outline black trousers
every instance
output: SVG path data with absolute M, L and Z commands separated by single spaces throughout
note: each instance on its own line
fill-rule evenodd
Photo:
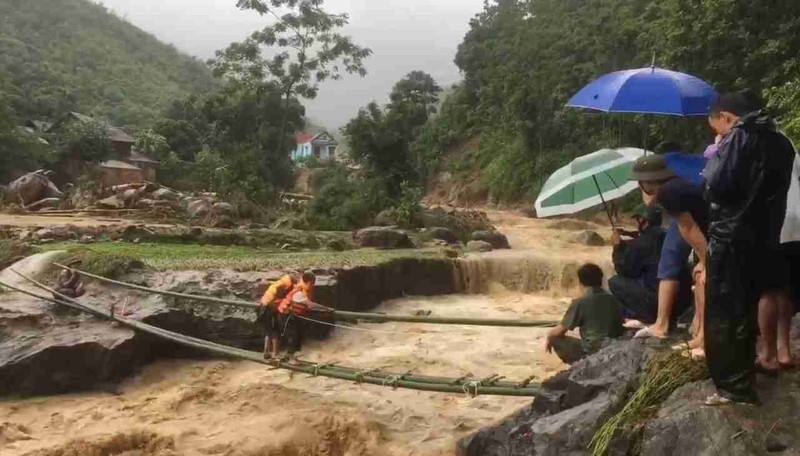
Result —
M 629 318 L 635 319 L 647 324 L 652 324 L 657 320 L 658 304 L 657 291 L 649 289 L 638 282 L 637 280 L 617 275 L 610 278 L 608 284 L 610 292 L 618 299 L 626 312 Z
M 281 333 L 286 343 L 287 351 L 291 354 L 300 351 L 304 340 L 303 321 L 297 317 L 291 314 L 281 314 L 279 317 L 279 322 Z
M 769 276 L 770 263 L 765 255 L 770 249 L 719 241 L 711 239 L 708 249 L 705 328 L 705 346 L 707 365 L 719 394 L 732 400 L 752 402 L 757 400 L 755 388 L 755 371 L 758 303 L 764 287 L 764 278 Z

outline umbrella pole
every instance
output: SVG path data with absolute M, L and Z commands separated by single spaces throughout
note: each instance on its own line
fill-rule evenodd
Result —
M 615 225 L 609 209 L 607 204 L 604 198 L 598 182 L 596 176 L 592 176 L 593 179 L 597 189 L 606 213 L 611 224 L 612 228 L 615 228 Z

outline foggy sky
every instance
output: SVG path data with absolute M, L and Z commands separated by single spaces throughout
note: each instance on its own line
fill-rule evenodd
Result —
M 325 7 L 329 12 L 350 14 L 350 23 L 342 32 L 352 37 L 358 45 L 370 47 L 374 53 L 366 62 L 368 76 L 346 75 L 341 81 L 327 81 L 321 86 L 319 96 L 313 100 L 304 100 L 308 117 L 331 129 L 337 129 L 354 116 L 358 109 L 373 100 L 385 101 L 392 85 L 404 75 L 413 70 L 422 70 L 431 74 L 444 89 L 460 79 L 458 69 L 453 62 L 457 46 L 468 29 L 468 20 L 482 9 L 483 0 L 326 0 Z M 234 41 L 239 41 L 267 23 L 257 13 L 240 11 L 235 6 L 237 0 L 101 0 L 104 5 L 137 26 L 185 52 L 205 60 L 213 56 L 215 51 Z

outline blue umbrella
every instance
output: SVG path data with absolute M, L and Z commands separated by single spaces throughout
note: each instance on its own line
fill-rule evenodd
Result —
M 614 72 L 604 75 L 587 85 L 569 100 L 567 106 L 613 113 L 657 114 L 683 116 L 708 116 L 711 104 L 717 95 L 713 87 L 703 80 L 691 75 L 653 67 Z
M 702 173 L 706 163 L 706 159 L 701 155 L 690 154 L 677 152 L 664 154 L 664 159 L 668 167 L 678 176 L 694 184 L 703 184 Z

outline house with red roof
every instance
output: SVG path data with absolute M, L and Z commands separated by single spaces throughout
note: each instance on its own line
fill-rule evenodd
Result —
M 292 160 L 296 161 L 313 156 L 321 160 L 329 160 L 336 159 L 336 154 L 339 143 L 327 132 L 324 131 L 318 134 L 303 132 L 295 134 L 296 147 L 291 153 Z

